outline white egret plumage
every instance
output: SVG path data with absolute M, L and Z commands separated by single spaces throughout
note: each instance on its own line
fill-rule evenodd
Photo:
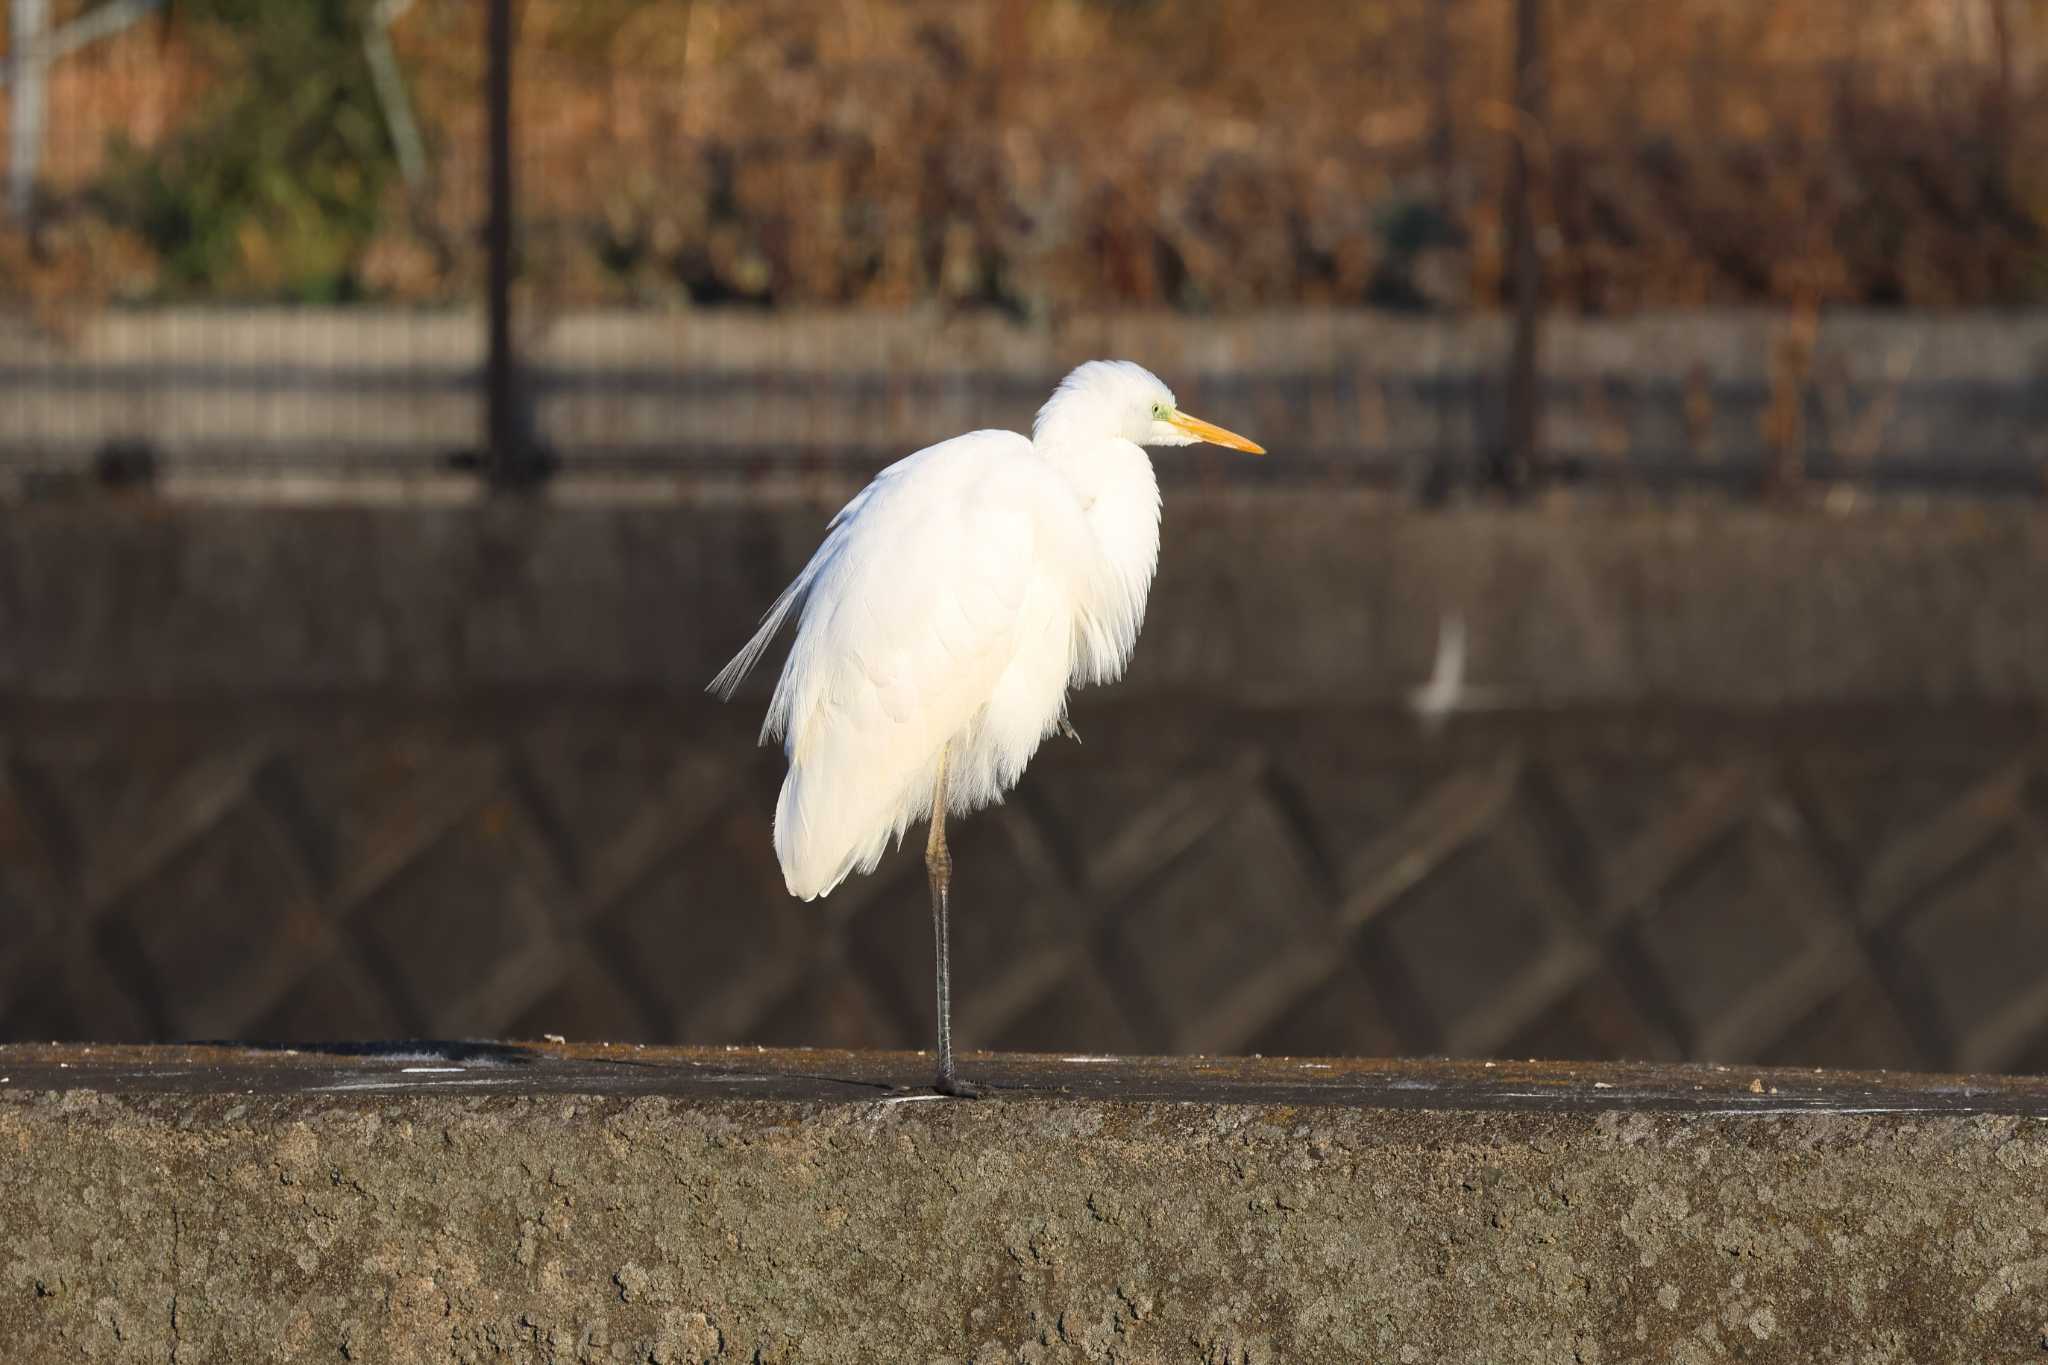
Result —
M 948 929 L 951 870 L 944 820 L 998 801 L 1017 782 L 1042 740 L 1065 725 L 1069 689 L 1120 677 L 1136 644 L 1159 552 L 1160 494 L 1145 447 L 1211 443 L 1260 454 L 1254 442 L 1181 412 L 1170 390 L 1145 368 L 1127 361 L 1092 361 L 1072 370 L 1038 413 L 1031 439 L 1001 429 L 976 431 L 921 450 L 884 469 L 831 520 L 821 547 L 767 612 L 756 634 L 710 685 L 728 699 L 791 615 L 799 617 L 795 640 L 769 704 L 761 742 L 781 738 L 789 764 L 775 812 L 773 841 L 790 893 L 806 900 L 826 895 L 851 873 L 869 871 L 914 822 L 929 819 L 926 859 L 934 915 L 939 1091 L 971 1093 L 957 1078 L 951 1040 Z

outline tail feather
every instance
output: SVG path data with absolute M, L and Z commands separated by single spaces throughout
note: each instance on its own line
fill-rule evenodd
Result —
M 793 767 L 782 785 L 775 811 L 773 842 L 790 894 L 807 902 L 828 895 L 848 874 L 850 867 L 845 857 L 834 859 L 819 856 L 810 821 L 799 789 L 800 775 Z
M 899 845 L 909 826 L 927 817 L 930 808 L 929 773 L 920 773 L 905 790 L 876 796 L 873 785 L 842 785 L 833 800 L 821 800 L 830 784 L 800 763 L 793 763 L 778 795 L 773 832 L 774 845 L 790 894 L 807 901 L 826 896 L 850 875 L 872 872 L 892 843 Z M 922 795 L 913 789 L 921 782 L 927 785 Z

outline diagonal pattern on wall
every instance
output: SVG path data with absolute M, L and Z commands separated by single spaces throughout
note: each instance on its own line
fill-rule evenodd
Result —
M 1461 719 L 1435 736 L 1377 712 L 1108 698 L 1076 713 L 1087 745 L 1050 744 L 1013 800 L 958 831 L 957 1008 L 969 1045 L 1040 1049 L 1642 1057 L 1972 1069 L 2048 1066 L 2048 769 L 2033 721 L 1921 721 L 1871 745 L 1885 725 L 1523 714 Z M 567 698 L 459 714 L 431 705 L 347 715 L 308 705 L 246 719 L 195 716 L 16 728 L 0 756 L 0 1038 L 531 1036 L 868 1046 L 921 1046 L 929 1025 L 929 927 L 915 850 L 809 907 L 786 897 L 765 834 L 780 766 L 738 709 Z

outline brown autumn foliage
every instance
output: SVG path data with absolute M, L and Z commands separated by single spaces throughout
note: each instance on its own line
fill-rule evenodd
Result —
M 629 302 L 992 307 L 1029 315 L 1118 305 L 1230 310 L 1286 305 L 1491 306 L 1500 298 L 1504 170 L 1511 139 L 1526 138 L 1539 170 L 1539 221 L 1553 297 L 1568 307 L 1607 312 L 1709 305 L 1854 303 L 1963 308 L 2048 301 L 2048 0 L 1676 0 L 1548 4 L 1548 120 L 1529 128 L 1511 107 L 1511 0 L 530 0 L 521 0 L 518 90 L 523 278 L 544 307 Z M 426 187 L 387 186 L 374 231 L 347 244 L 361 292 L 424 301 L 473 294 L 480 276 L 482 7 L 467 0 L 418 0 L 394 35 L 434 168 Z M 233 74 L 191 69 L 222 49 L 181 32 L 174 16 L 70 61 L 52 101 L 57 126 L 122 132 L 141 145 L 175 135 L 188 93 Z M 49 211 L 39 240 L 0 241 L 0 279 L 57 289 L 152 293 L 148 241 L 93 198 L 99 151 L 91 132 L 74 132 L 50 166 Z M 264 292 L 260 280 L 215 281 L 220 294 Z

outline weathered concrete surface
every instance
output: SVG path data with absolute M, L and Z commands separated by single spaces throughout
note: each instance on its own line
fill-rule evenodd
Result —
M 507 1048 L 362 1056 L 1 1049 L 0 1061 L 0 1337 L 19 1360 L 1078 1361 L 1985 1361 L 2037 1357 L 2048 1330 L 2048 1086 L 2033 1082 L 1614 1068 L 1011 1059 L 974 1068 L 1003 1085 L 988 1102 L 946 1101 L 888 1087 L 923 1072 L 918 1057 Z

